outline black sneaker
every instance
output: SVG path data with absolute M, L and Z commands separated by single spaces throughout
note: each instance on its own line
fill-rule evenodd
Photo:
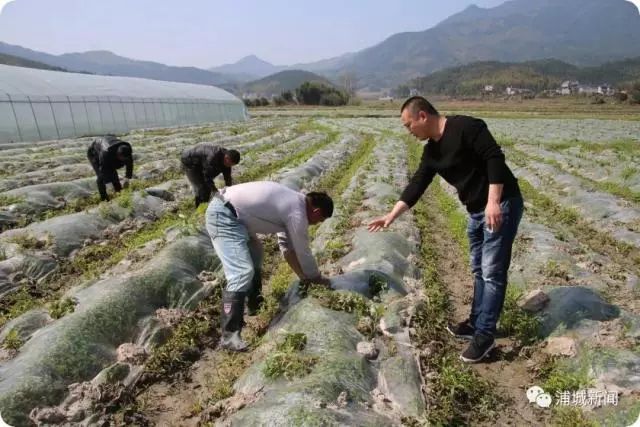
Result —
M 449 333 L 455 337 L 461 339 L 471 340 L 475 333 L 475 329 L 468 318 L 464 321 L 456 324 L 448 324 L 447 328 L 446 328 Z
M 468 347 L 460 355 L 461 360 L 467 363 L 474 363 L 480 361 L 488 355 L 495 346 L 495 339 L 491 336 L 478 333 L 473 336 L 473 337 Z

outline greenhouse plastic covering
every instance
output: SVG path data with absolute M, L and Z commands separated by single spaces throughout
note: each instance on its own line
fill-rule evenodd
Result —
M 0 65 L 0 142 L 47 140 L 113 133 L 124 133 L 134 129 L 199 124 L 213 122 L 244 120 L 248 117 L 243 102 L 233 95 L 219 88 L 211 86 L 160 81 L 137 78 L 104 76 L 41 70 Z

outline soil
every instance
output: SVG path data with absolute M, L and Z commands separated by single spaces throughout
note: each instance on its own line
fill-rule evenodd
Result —
M 500 412 L 498 418 L 490 421 L 486 425 L 511 425 L 515 426 L 530 425 L 544 425 L 548 417 L 543 410 L 531 405 L 526 398 L 526 390 L 536 383 L 529 369 L 531 358 L 519 356 L 515 341 L 508 338 L 497 338 L 497 345 L 490 357 L 478 363 L 470 365 L 480 376 L 493 384 L 496 394 L 504 400 L 506 406 Z M 445 218 L 442 213 L 433 209 L 434 229 L 443 231 L 430 235 L 434 245 L 437 249 L 438 257 L 438 272 L 442 283 L 446 284 L 449 295 L 452 311 L 449 321 L 456 322 L 461 321 L 468 317 L 473 294 L 473 283 L 471 271 L 466 258 L 457 243 L 446 230 Z M 466 341 L 456 340 L 457 350 L 461 352 L 466 348 Z

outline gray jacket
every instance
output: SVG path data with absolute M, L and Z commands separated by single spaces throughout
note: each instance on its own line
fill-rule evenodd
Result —
M 199 144 L 193 147 L 186 149 L 182 152 L 181 159 L 182 163 L 186 168 L 198 170 L 202 170 L 206 184 L 212 184 L 215 177 L 221 173 L 223 174 L 226 186 L 232 186 L 231 168 L 224 165 L 224 157 L 227 151 L 225 148 L 211 144 Z

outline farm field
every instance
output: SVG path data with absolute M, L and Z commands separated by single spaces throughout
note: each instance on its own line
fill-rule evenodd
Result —
M 397 116 L 374 108 L 259 110 L 251 121 L 207 126 L 136 131 L 121 137 L 132 144 L 136 163 L 131 187 L 101 204 L 86 150 L 91 138 L 0 145 L 0 413 L 10 425 L 266 425 L 600 425 L 630 425 L 640 414 L 640 121 L 629 111 L 597 119 L 583 111 L 558 119 L 513 112 L 482 114 L 483 106 L 473 106 L 502 146 L 523 191 L 526 209 L 515 246 L 498 346 L 489 361 L 469 366 L 457 360 L 464 345 L 446 333 L 446 323 L 466 318 L 472 294 L 466 235 L 466 213 L 447 183 L 436 179 L 418 205 L 382 233 L 368 233 L 366 223 L 390 210 L 419 162 L 422 144 L 406 135 Z M 265 308 L 256 316 L 248 317 L 243 333 L 252 350 L 238 355 L 217 350 L 222 272 L 203 225 L 205 205 L 195 211 L 189 186 L 179 167 L 180 150 L 200 142 L 213 142 L 242 152 L 242 163 L 234 169 L 234 182 L 273 180 L 302 191 L 326 190 L 337 203 L 333 218 L 312 229 L 313 250 L 336 291 L 300 287 L 280 255 L 274 237 L 265 237 Z M 578 403 L 541 408 L 526 400 L 526 389 L 537 384 L 555 400 L 565 392 L 607 391 L 618 399 L 589 411 Z M 521 307 L 533 290 L 546 295 L 546 303 Z

